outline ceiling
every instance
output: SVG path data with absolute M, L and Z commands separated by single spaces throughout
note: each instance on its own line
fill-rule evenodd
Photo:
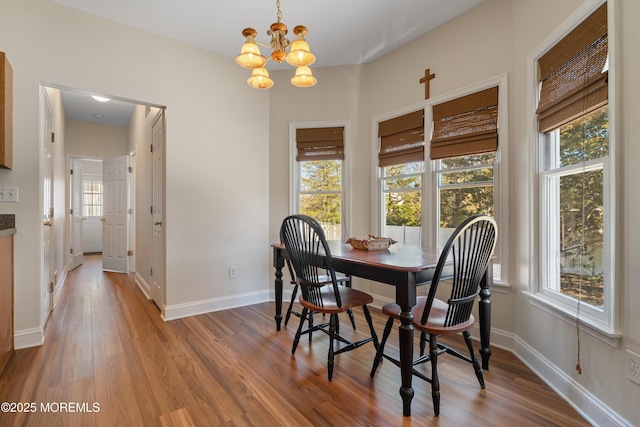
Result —
M 295 39 L 292 30 L 295 25 L 305 25 L 309 31 L 306 38 L 317 59 L 312 68 L 331 66 L 368 63 L 433 29 L 483 2 L 484 0 L 280 0 L 281 21 L 289 27 L 289 40 Z M 218 0 L 51 0 L 63 5 L 153 33 L 218 54 L 233 60 L 244 42 L 242 30 L 248 26 L 258 31 L 257 41 L 269 44 L 269 37 L 266 32 L 271 24 L 277 21 L 276 0 L 231 0 L 222 2 Z M 63 92 L 66 116 L 71 119 L 107 123 L 118 104 L 110 102 L 100 104 L 87 96 L 82 97 L 90 104 L 84 105 L 78 94 L 69 95 Z M 269 61 L 266 68 L 273 70 L 291 68 L 288 64 Z M 106 117 L 100 121 L 91 114 L 101 114 Z M 268 57 L 268 48 L 261 48 L 262 54 Z M 84 118 L 75 117 L 84 111 Z M 98 108 L 110 108 L 101 113 Z

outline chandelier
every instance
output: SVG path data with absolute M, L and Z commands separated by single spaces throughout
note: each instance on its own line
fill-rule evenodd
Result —
M 252 76 L 246 81 L 252 88 L 265 89 L 272 87 L 274 83 L 269 77 L 268 71 L 264 67 L 269 58 L 279 63 L 285 61 L 296 68 L 295 76 L 291 78 L 292 85 L 300 87 L 309 87 L 315 85 L 317 80 L 312 74 L 309 66 L 315 62 L 315 56 L 310 51 L 309 46 L 305 39 L 308 29 L 304 26 L 297 26 L 292 30 L 297 37 L 292 43 L 286 38 L 288 31 L 286 24 L 281 23 L 282 15 L 280 8 L 280 1 L 276 0 L 277 12 L 277 22 L 272 24 L 267 32 L 271 39 L 270 46 L 256 41 L 257 32 L 252 28 L 245 28 L 241 34 L 247 39 L 241 49 L 241 53 L 235 59 L 236 63 L 244 68 L 253 69 Z M 268 58 L 261 55 L 258 44 L 274 50 Z M 291 45 L 288 53 L 284 50 Z

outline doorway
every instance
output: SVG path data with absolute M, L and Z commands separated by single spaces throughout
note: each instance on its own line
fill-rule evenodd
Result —
M 103 258 L 108 254 L 115 254 L 114 249 L 124 249 L 124 253 L 112 258 L 126 262 L 126 268 L 107 266 L 106 270 L 133 273 L 139 286 L 151 299 L 151 284 L 157 285 L 154 300 L 161 309 L 164 302 L 164 257 L 155 257 L 150 249 L 160 247 L 164 256 L 164 233 L 154 233 L 152 218 L 147 214 L 153 195 L 152 156 L 149 150 L 152 138 L 152 125 L 160 116 L 164 125 L 164 107 L 124 99 L 112 98 L 110 102 L 100 103 L 92 99 L 93 92 L 47 85 L 47 90 L 59 91 L 62 102 L 53 106 L 63 118 L 62 129 L 60 141 L 64 146 L 66 171 L 54 171 L 54 180 L 67 180 L 66 194 L 55 191 L 52 197 L 68 208 L 67 219 L 63 225 L 66 230 L 57 232 L 65 236 L 67 251 L 57 262 L 58 271 L 68 271 L 81 264 L 85 253 L 98 254 Z M 104 166 L 114 172 L 111 182 L 100 168 L 106 159 L 120 157 L 114 154 L 122 154 L 123 161 Z M 106 212 L 109 201 L 108 189 L 118 193 L 120 202 L 113 202 L 111 212 Z M 116 222 L 104 232 L 109 213 L 113 214 Z M 109 129 L 116 133 L 120 132 L 121 137 L 105 141 Z M 125 223 L 131 229 L 131 233 L 116 235 Z M 150 275 L 152 258 L 156 266 L 154 278 Z M 75 182 L 70 170 L 80 169 Z M 106 122 L 110 119 L 121 120 L 121 124 Z M 164 165 L 160 167 L 161 179 L 164 180 Z M 105 105 L 110 107 L 100 110 L 92 109 Z M 160 200 L 164 200 L 162 185 Z M 164 162 L 162 154 L 159 159 Z

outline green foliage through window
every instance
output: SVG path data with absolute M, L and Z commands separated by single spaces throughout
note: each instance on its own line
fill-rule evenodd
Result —
M 424 162 L 410 163 L 390 166 L 383 169 L 383 191 L 385 198 L 385 204 L 386 216 L 385 225 L 390 226 L 396 226 L 419 227 L 421 224 L 421 214 L 422 210 L 421 201 L 421 191 L 422 175 L 424 171 Z
M 320 161 L 308 161 L 300 162 L 300 181 L 301 188 L 299 196 L 300 209 L 300 213 L 311 216 L 323 224 L 339 225 L 341 222 L 341 200 L 342 162 L 339 160 L 322 160 Z
M 604 173 L 601 167 L 593 169 L 578 168 L 573 173 L 561 176 L 559 180 L 559 206 L 560 292 L 601 308 L 604 303 L 604 232 Z M 559 166 L 573 165 L 608 156 L 609 137 L 608 108 L 604 107 L 562 127 L 559 133 Z

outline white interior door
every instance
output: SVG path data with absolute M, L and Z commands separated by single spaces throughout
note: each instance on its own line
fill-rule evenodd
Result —
M 51 296 L 55 285 L 54 281 L 53 268 L 52 245 L 51 240 L 53 220 L 53 194 L 52 161 L 53 149 L 52 145 L 53 115 L 51 106 L 45 90 L 44 93 L 44 117 L 42 143 L 43 167 L 43 209 L 42 213 L 43 225 L 43 253 L 42 276 L 42 287 L 41 294 L 42 302 L 41 325 L 45 325 L 52 308 L 52 300 Z
M 151 279 L 151 297 L 157 306 L 162 309 L 165 303 L 164 298 L 165 293 L 164 284 L 164 268 L 165 262 L 163 221 L 164 217 L 163 184 L 164 182 L 164 160 L 163 156 L 164 150 L 164 115 L 162 112 L 152 125 L 152 210 L 153 231 L 152 252 Z
M 91 173 L 88 167 L 83 170 L 82 182 L 83 188 L 83 211 L 82 226 L 83 248 L 84 253 L 102 253 L 102 223 L 99 219 L 102 217 L 103 197 L 102 199 L 103 192 L 102 187 L 103 181 L 101 172 L 102 170 L 102 160 L 99 161 L 100 170 L 100 174 Z M 99 162 L 93 161 L 88 164 L 83 162 L 86 166 L 90 166 L 94 169 L 93 165 Z
M 102 222 L 100 221 L 100 217 L 90 216 L 85 216 L 83 219 L 83 247 L 84 253 L 102 253 Z
M 74 269 L 83 264 L 84 256 L 83 239 L 83 214 L 82 216 L 83 196 L 82 182 L 83 180 L 83 171 L 81 162 L 77 159 L 72 159 L 71 176 L 71 180 L 72 203 L 70 215 L 71 228 L 70 269 Z
M 129 186 L 128 179 L 129 171 L 128 156 L 120 156 L 103 160 L 103 189 L 104 193 L 103 216 L 103 232 L 102 265 L 104 270 L 123 272 L 129 272 L 128 258 L 129 222 L 129 209 L 128 205 L 129 197 Z

